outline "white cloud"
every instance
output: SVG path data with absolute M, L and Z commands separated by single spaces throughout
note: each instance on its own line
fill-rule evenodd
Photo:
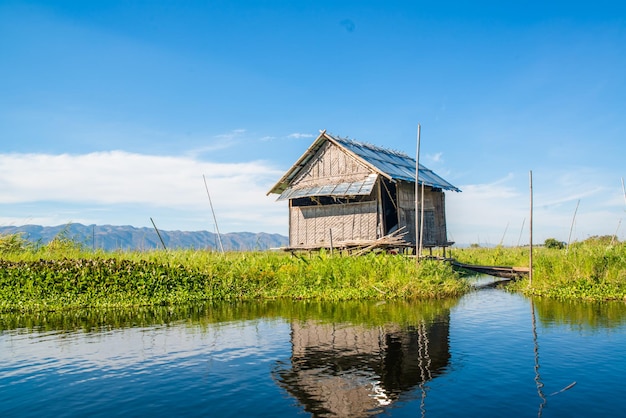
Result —
M 265 225 L 271 225 L 272 229 L 265 232 L 286 232 L 287 217 L 282 204 L 275 202 L 276 196 L 266 196 L 267 192 L 283 172 L 262 162 L 225 163 L 205 162 L 187 157 L 168 157 L 138 154 L 118 151 L 78 155 L 22 154 L 0 154 L 0 199 L 7 208 L 4 212 L 24 213 L 23 217 L 3 218 L 3 224 L 23 223 L 29 218 L 29 223 L 56 224 L 68 222 L 99 223 L 104 217 L 107 223 L 126 224 L 125 220 L 140 217 L 147 221 L 146 213 L 158 213 L 168 229 L 207 229 L 207 219 L 213 224 L 203 178 L 205 177 L 221 230 L 232 231 L 231 227 L 242 226 L 239 230 L 262 231 Z M 59 216 L 70 216 L 59 222 Z
M 573 220 L 572 241 L 585 239 L 593 235 L 609 235 L 618 232 L 619 239 L 624 239 L 626 228 L 617 229 L 621 218 L 625 218 L 623 196 L 621 202 L 616 192 L 598 185 L 602 184 L 597 175 L 582 170 L 576 175 L 546 175 L 534 180 L 535 185 L 533 193 L 533 242 L 540 243 L 551 237 L 567 241 Z M 460 244 L 497 244 L 501 242 L 505 245 L 527 244 L 529 240 L 530 206 L 530 191 L 526 179 L 510 174 L 492 183 L 461 185 L 462 193 L 447 193 L 447 215 L 449 238 Z M 577 212 L 575 206 L 580 202 Z
M 1 225 L 21 225 L 27 223 L 46 225 L 58 225 L 70 222 L 143 226 L 151 226 L 150 217 L 154 218 L 159 228 L 169 230 L 214 230 L 214 223 L 203 180 L 205 176 L 219 226 L 220 232 L 250 231 L 288 233 L 288 210 L 285 202 L 276 202 L 276 195 L 265 196 L 267 192 L 284 173 L 266 162 L 254 161 L 235 163 L 210 162 L 188 157 L 168 157 L 116 151 L 82 154 L 0 154 L 0 179 Z M 572 240 L 582 240 L 591 235 L 613 234 L 617 230 L 621 240 L 626 236 L 626 225 L 621 226 L 621 218 L 626 222 L 626 206 L 619 182 L 606 186 L 601 174 L 581 170 L 576 176 L 543 173 L 535 176 L 534 207 L 534 242 L 539 243 L 550 237 L 567 241 L 577 202 L 580 201 L 572 234 Z M 493 182 L 459 185 L 463 193 L 446 192 L 449 238 L 460 244 L 485 243 L 512 245 L 528 243 L 529 209 L 529 189 L 526 175 L 507 174 Z

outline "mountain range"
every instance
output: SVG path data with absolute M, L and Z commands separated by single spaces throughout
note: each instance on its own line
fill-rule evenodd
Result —
M 82 244 L 87 248 L 102 249 L 107 251 L 122 250 L 148 250 L 166 247 L 170 249 L 207 249 L 220 250 L 221 246 L 226 251 L 239 251 L 262 250 L 288 246 L 288 237 L 278 234 L 241 232 L 218 234 L 206 231 L 166 231 L 143 227 L 104 225 L 85 225 L 77 223 L 71 223 L 66 225 L 52 226 L 29 225 L 19 226 L 0 226 L 0 235 L 20 233 L 28 241 L 46 244 L 56 237 L 61 236 Z

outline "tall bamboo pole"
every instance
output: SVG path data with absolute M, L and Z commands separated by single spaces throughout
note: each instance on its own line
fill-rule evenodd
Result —
M 580 199 L 579 199 L 576 206 L 572 220 L 568 237 L 567 246 L 566 252 L 568 252 L 571 240 L 571 237 L 573 229 L 575 222 L 576 216 L 580 201 Z
M 517 247 L 521 246 L 520 245 L 521 240 L 523 231 L 524 229 L 525 219 L 524 217 L 522 224 L 519 236 L 518 238 Z
M 530 219 L 529 223 L 530 237 L 530 243 L 529 264 L 529 285 L 533 286 L 532 285 L 533 271 L 533 189 L 532 170 L 529 171 L 530 195 Z
M 206 177 L 203 175 L 204 182 L 211 209 L 214 221 L 217 234 L 217 236 L 220 248 L 222 253 L 224 253 L 224 249 L 222 243 L 220 234 L 216 218 L 211 199 L 209 192 L 208 187 L 206 180 Z
M 418 185 L 419 181 L 419 165 L 420 153 L 421 131 L 421 126 L 418 122 L 417 137 L 416 164 L 415 175 L 415 233 L 416 255 L 416 261 L 418 264 L 421 256 L 421 249 L 418 242 L 419 219 L 418 214 L 418 203 L 419 189 Z
M 167 250 L 167 248 L 161 235 L 155 223 L 152 218 L 151 216 L 150 219 L 161 243 L 164 249 Z
M 420 199 L 421 205 L 420 204 L 421 209 L 420 218 L 420 225 L 419 246 L 419 250 L 420 258 L 423 248 L 424 216 L 424 183 L 422 180 L 421 189 L 421 195 Z

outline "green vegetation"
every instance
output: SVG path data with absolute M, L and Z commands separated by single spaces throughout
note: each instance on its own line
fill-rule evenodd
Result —
M 223 254 L 206 251 L 189 250 L 109 253 L 88 251 L 71 239 L 62 236 L 46 245 L 11 245 L 9 250 L 0 252 L 0 312 L 26 312 L 49 311 L 70 308 L 98 308 L 178 305 L 193 302 L 224 300 L 262 300 L 279 298 L 334 301 L 345 300 L 371 300 L 443 298 L 462 294 L 468 290 L 468 284 L 460 279 L 449 265 L 434 261 L 424 261 L 417 266 L 413 260 L 399 256 L 375 254 L 360 257 L 334 256 L 324 252 L 307 255 L 294 255 L 271 252 L 236 252 Z M 1 237 L 8 242 L 17 238 Z
M 448 263 L 424 259 L 418 266 L 413 259 L 399 256 L 372 253 L 358 258 L 324 252 L 294 255 L 274 252 L 235 252 L 223 254 L 209 251 L 187 250 L 139 252 L 116 252 L 90 251 L 63 232 L 48 244 L 30 243 L 18 235 L 0 236 L 0 312 L 40 312 L 82 308 L 96 309 L 133 308 L 148 306 L 180 306 L 198 302 L 231 301 L 307 300 L 311 301 L 406 300 L 442 299 L 461 295 L 469 290 L 469 284 L 460 278 Z M 593 237 L 566 247 L 552 238 L 534 249 L 533 283 L 523 279 L 511 284 L 508 289 L 530 295 L 565 300 L 626 300 L 626 245 L 611 237 Z M 462 263 L 507 266 L 528 266 L 529 247 L 506 247 L 484 248 L 475 246 L 470 248 L 454 249 L 450 255 Z
M 510 290 L 519 291 L 527 295 L 542 296 L 563 300 L 587 300 L 591 301 L 612 300 L 626 300 L 626 243 L 619 242 L 613 237 L 592 237 L 582 242 L 573 243 L 567 249 L 560 246 L 543 246 L 534 248 L 533 257 L 533 281 L 531 286 L 528 279 L 518 281 L 509 286 Z M 455 249 L 452 256 L 462 263 L 511 266 L 529 266 L 529 247 L 506 248 L 497 246 L 496 248 L 477 248 Z

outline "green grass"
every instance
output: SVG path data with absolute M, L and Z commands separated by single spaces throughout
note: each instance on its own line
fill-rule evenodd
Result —
M 146 306 L 170 306 L 209 301 L 277 300 L 281 299 L 320 301 L 442 299 L 461 295 L 469 291 L 469 285 L 446 263 L 424 259 L 418 266 L 413 259 L 401 256 L 372 253 L 358 258 L 324 252 L 294 255 L 275 252 L 240 252 L 222 253 L 195 250 L 110 252 L 90 251 L 63 235 L 45 245 L 29 243 L 18 235 L 0 236 L 0 312 L 35 312 L 82 308 L 126 308 Z M 527 279 L 516 281 L 508 289 L 528 295 L 539 296 L 562 300 L 626 300 L 626 244 L 602 239 L 590 239 L 573 245 L 566 249 L 535 247 L 533 254 L 534 264 L 532 285 Z M 463 263 L 485 265 L 528 266 L 529 247 L 452 249 L 451 256 Z
M 527 278 L 516 282 L 508 288 L 527 295 L 542 296 L 562 300 L 587 300 L 591 301 L 614 300 L 626 300 L 626 243 L 602 239 L 592 238 L 585 241 L 572 244 L 569 248 L 560 249 L 556 248 L 536 247 L 533 252 L 533 278 L 532 285 Z M 455 249 L 452 254 L 459 262 L 488 265 L 529 266 L 529 248 L 498 248 L 477 248 Z
M 443 298 L 460 295 L 468 290 L 468 284 L 459 278 L 449 265 L 433 261 L 425 261 L 416 266 L 415 261 L 401 256 L 374 254 L 358 257 L 334 255 L 323 252 L 304 255 L 295 255 L 273 252 L 235 252 L 223 254 L 209 251 L 187 250 L 139 252 L 93 252 L 85 250 L 70 240 L 56 240 L 45 246 L 11 245 L 9 250 L 0 252 L 0 312 L 23 312 L 52 311 L 70 308 L 99 308 L 177 305 L 203 301 L 288 299 L 337 301 L 356 300 L 424 299 Z

